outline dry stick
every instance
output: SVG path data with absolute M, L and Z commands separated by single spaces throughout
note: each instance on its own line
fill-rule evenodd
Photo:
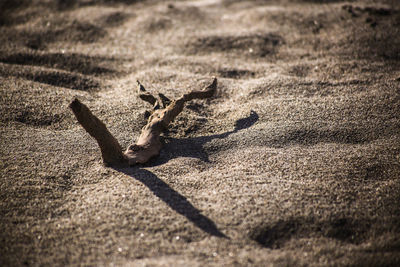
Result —
M 72 110 L 76 117 L 78 121 L 83 127 L 92 137 L 96 139 L 101 150 L 103 160 L 104 164 L 111 166 L 120 164 L 125 161 L 125 156 L 123 155 L 121 146 L 111 133 L 108 130 L 104 123 L 95 116 L 91 112 L 87 106 L 81 103 L 78 99 L 74 99 L 72 103 L 69 106 Z
M 158 155 L 162 146 L 160 139 L 160 135 L 183 109 L 185 102 L 195 99 L 203 99 L 211 97 L 215 93 L 217 86 L 217 80 L 215 77 L 212 84 L 201 91 L 193 91 L 172 102 L 165 108 L 155 110 L 149 118 L 147 123 L 143 128 L 136 144 L 130 145 L 127 150 L 123 153 L 119 143 L 108 130 L 104 123 L 91 113 L 90 109 L 76 99 L 69 105 L 78 121 L 89 134 L 97 141 L 101 151 L 104 164 L 108 166 L 117 166 L 126 164 L 133 165 L 139 163 L 146 163 L 150 158 Z M 152 104 L 156 108 L 158 101 L 152 95 L 147 92 L 142 85 L 138 82 L 139 86 L 140 98 Z

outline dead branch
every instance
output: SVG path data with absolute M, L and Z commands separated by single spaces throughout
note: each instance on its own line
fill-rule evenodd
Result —
M 153 112 L 148 119 L 147 124 L 143 127 L 140 135 L 136 143 L 129 146 L 125 152 L 122 152 L 122 148 L 118 142 L 108 130 L 104 123 L 91 113 L 90 109 L 76 99 L 69 105 L 82 127 L 97 141 L 101 151 L 104 164 L 108 166 L 114 166 L 126 164 L 132 165 L 146 162 L 151 158 L 158 155 L 162 147 L 160 136 L 167 128 L 170 123 L 178 116 L 183 109 L 186 102 L 195 99 L 203 99 L 212 97 L 216 90 L 217 86 L 217 80 L 215 77 L 213 82 L 203 90 L 199 91 L 194 90 L 186 94 L 173 102 L 163 95 L 159 93 L 160 101 L 144 89 L 142 84 L 138 82 L 139 97 L 143 100 L 153 105 Z
M 76 98 L 69 106 L 72 110 L 76 117 L 78 121 L 83 127 L 97 142 L 100 148 L 102 154 L 103 162 L 107 165 L 116 165 L 121 163 L 125 161 L 125 156 L 123 155 L 121 146 L 111 133 L 108 130 L 104 123 L 95 116 L 91 112 L 88 107 L 83 104 Z

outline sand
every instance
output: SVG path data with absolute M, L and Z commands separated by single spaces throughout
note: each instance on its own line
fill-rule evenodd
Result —
M 34 0 L 2 0 L 0 4 L 0 266 L 308 266 L 400 266 L 400 8 L 397 1 L 300 1 L 245 1 L 223 0 L 185 1 L 74 0 L 66 1 Z M 124 148 L 137 138 L 145 122 L 145 112 L 152 107 L 138 98 L 136 88 L 137 78 L 152 93 L 160 92 L 174 99 L 193 89 L 200 89 L 211 81 L 215 75 L 220 83 L 216 94 L 212 99 L 191 101 L 163 137 L 164 146 L 160 155 L 144 165 L 127 168 L 104 168 L 97 144 L 77 122 L 67 105 L 76 97 L 104 122 Z

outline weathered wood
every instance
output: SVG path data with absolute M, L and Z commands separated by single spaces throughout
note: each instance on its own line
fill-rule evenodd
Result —
M 72 110 L 76 117 L 78 121 L 82 126 L 97 142 L 100 148 L 102 155 L 103 161 L 105 165 L 115 165 L 120 164 L 126 162 L 125 156 L 123 155 L 121 146 L 111 133 L 108 130 L 104 123 L 94 115 L 92 113 L 88 107 L 80 102 L 78 99 L 74 99 L 69 106 Z
M 160 136 L 167 128 L 170 123 L 182 112 L 185 103 L 194 99 L 204 99 L 213 96 L 217 87 L 217 80 L 215 77 L 213 82 L 203 90 L 199 91 L 193 91 L 184 95 L 178 99 L 169 103 L 164 109 L 156 109 L 160 106 L 158 100 L 144 89 L 145 88 L 138 81 L 139 96 L 141 99 L 153 105 L 154 111 L 149 118 L 147 123 L 143 128 L 139 137 L 135 144 L 130 145 L 124 153 L 119 143 L 108 130 L 104 123 L 100 120 L 83 104 L 77 98 L 69 105 L 78 121 L 82 126 L 92 137 L 96 139 L 101 151 L 104 164 L 110 166 L 125 164 L 133 165 L 147 162 L 151 158 L 158 155 L 162 147 Z M 170 102 L 168 98 L 161 96 L 161 101 L 163 106 Z

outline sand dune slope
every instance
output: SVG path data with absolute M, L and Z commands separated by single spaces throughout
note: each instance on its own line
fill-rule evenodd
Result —
M 66 265 L 119 266 L 400 266 L 400 8 L 396 1 L 316 1 L 310 0 L 262 1 L 209 0 L 194 1 L 72 0 L 68 1 L 26 0 L 0 1 L 0 186 L 0 266 L 62 266 Z M 159 157 L 144 165 L 127 168 L 107 168 L 102 165 L 101 155 L 96 143 L 76 121 L 68 105 L 76 96 L 106 124 L 124 148 L 137 138 L 145 122 L 145 112 L 151 108 L 137 97 L 135 82 L 139 79 L 151 93 L 162 93 L 173 99 L 192 89 L 199 89 L 210 82 L 213 76 L 218 77 L 219 85 L 216 95 L 212 99 L 192 101 L 177 118 L 163 138 L 164 146 Z

